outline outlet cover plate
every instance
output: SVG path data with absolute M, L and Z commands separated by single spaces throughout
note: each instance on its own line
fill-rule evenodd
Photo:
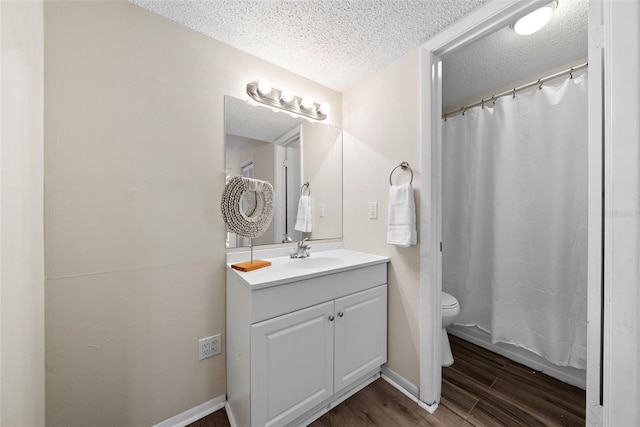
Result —
M 221 353 L 222 349 L 221 344 L 221 333 L 216 335 L 205 338 L 199 339 L 199 361 L 216 355 Z
M 221 334 L 218 334 L 212 337 L 211 338 L 211 356 L 214 356 L 220 354 L 222 349 L 221 346 Z

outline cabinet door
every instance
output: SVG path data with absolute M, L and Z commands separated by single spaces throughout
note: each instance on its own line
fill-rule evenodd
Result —
M 333 302 L 328 302 L 252 325 L 251 330 L 251 426 L 279 426 L 288 423 L 331 396 L 333 392 L 333 338 L 334 318 Z
M 386 362 L 387 346 L 387 286 L 383 285 L 378 287 L 335 300 L 335 366 L 334 391 L 337 392 L 358 380 L 364 375 L 380 366 Z

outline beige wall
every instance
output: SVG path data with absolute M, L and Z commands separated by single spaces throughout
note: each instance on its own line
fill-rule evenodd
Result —
M 3 0 L 0 4 L 0 37 L 1 41 L 0 94 L 0 142 L 0 234 L 2 238 L 0 250 L 0 426 L 42 426 L 45 419 L 44 374 L 44 303 L 43 206 L 43 23 L 42 1 L 7 2 Z
M 46 253 L 47 423 L 51 425 L 152 425 L 226 393 L 224 355 L 198 362 L 197 339 L 225 331 L 225 261 L 224 230 L 219 205 L 224 183 L 224 94 L 246 99 L 245 83 L 266 77 L 277 87 L 290 87 L 297 93 L 308 93 L 316 99 L 325 99 L 334 106 L 331 123 L 341 127 L 341 95 L 151 13 L 128 2 L 47 2 L 45 6 L 45 231 Z
M 401 248 L 386 244 L 389 179 L 390 171 L 402 161 L 407 161 L 413 169 L 416 205 L 419 206 L 420 195 L 419 98 L 418 50 L 416 49 L 343 94 L 344 130 L 344 239 L 346 248 L 390 256 L 388 308 L 388 367 L 415 385 L 419 385 L 419 322 L 419 247 Z M 368 203 L 377 200 L 379 207 L 379 219 L 368 219 Z M 394 183 L 408 182 L 408 175 L 398 170 L 394 175 Z

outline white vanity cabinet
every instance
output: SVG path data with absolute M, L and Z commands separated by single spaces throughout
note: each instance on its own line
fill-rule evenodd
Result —
M 332 301 L 252 325 L 251 338 L 251 421 L 254 426 L 283 425 L 299 417 L 301 413 L 311 410 L 333 394 L 334 324 L 328 320 L 333 316 L 334 309 Z
M 387 338 L 387 311 L 386 258 L 371 256 L 375 262 L 352 265 L 342 268 L 304 270 L 284 280 L 279 279 L 270 287 L 249 274 L 227 271 L 227 409 L 231 423 L 237 426 L 269 426 L 304 425 L 306 420 L 379 375 L 380 366 L 386 362 Z M 274 270 L 261 275 L 275 273 L 278 266 L 274 261 Z
M 338 392 L 351 385 L 364 375 L 379 367 L 386 362 L 387 340 L 387 286 L 383 285 L 375 288 L 338 299 L 334 304 L 335 319 L 334 336 L 334 392 Z

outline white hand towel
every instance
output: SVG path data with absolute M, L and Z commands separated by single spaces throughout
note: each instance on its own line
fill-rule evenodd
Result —
M 388 224 L 387 243 L 404 247 L 417 244 L 416 215 L 415 203 L 412 184 L 408 183 L 402 185 L 390 187 L 389 198 Z
M 310 196 L 305 195 L 301 195 L 298 206 L 297 218 L 296 223 L 294 227 L 295 230 L 303 232 L 312 232 L 312 221 L 311 200 Z

